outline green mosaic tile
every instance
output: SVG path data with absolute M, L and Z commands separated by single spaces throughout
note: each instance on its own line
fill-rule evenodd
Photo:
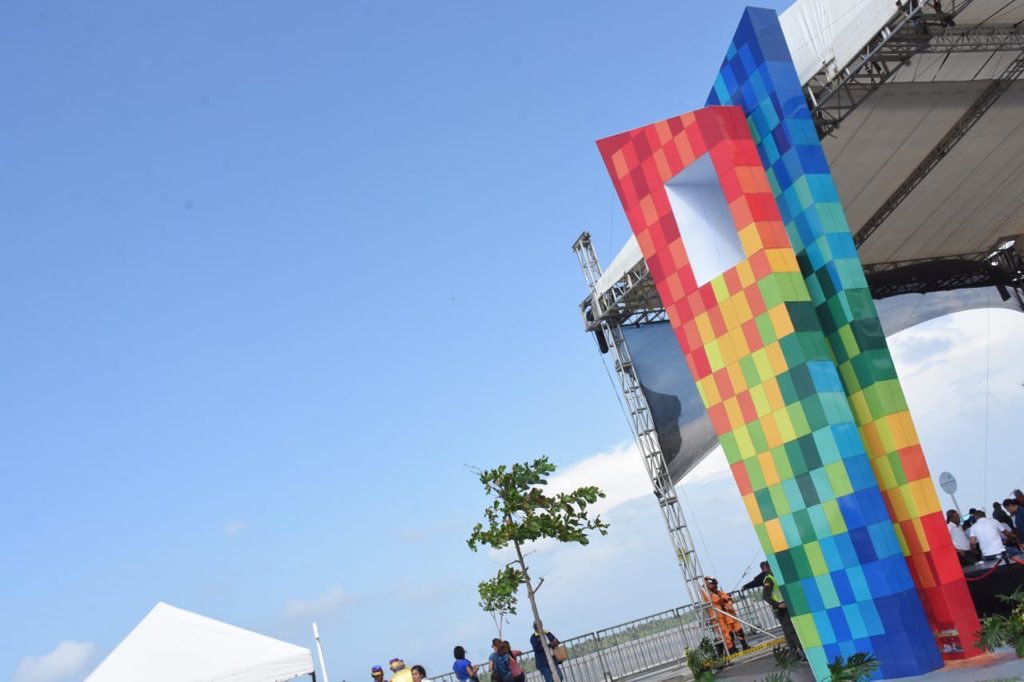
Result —
M 752 422 L 747 425 L 748 433 L 754 447 L 759 453 L 767 451 L 770 449 L 762 427 L 759 422 Z
M 767 375 L 763 377 L 760 375 L 753 359 L 749 354 L 739 359 L 738 364 L 748 387 L 754 387 L 760 385 L 763 379 L 772 375 Z
M 791 549 L 787 549 L 776 553 L 775 558 L 778 565 L 781 578 L 781 582 L 784 588 L 794 581 L 799 579 L 793 559 Z
M 725 452 L 727 460 L 731 466 L 741 460 L 735 438 L 734 432 L 730 431 L 719 435 L 719 441 Z
M 791 548 L 791 556 L 798 575 L 802 578 L 812 576 L 812 571 L 809 560 L 806 553 L 806 546 L 798 545 Z
M 807 509 L 800 509 L 793 512 L 792 517 L 799 535 L 799 541 L 806 544 L 814 541 L 817 537 L 815 533 L 814 527 Z
M 812 432 L 825 427 L 830 423 L 827 417 L 819 395 L 811 397 L 802 401 L 801 405 L 805 415 L 808 425 Z
M 801 537 L 793 515 L 788 514 L 779 518 L 780 523 L 787 545 L 793 547 L 801 544 Z
M 908 482 L 903 465 L 898 452 L 891 452 L 884 456 L 890 467 L 897 483 L 900 486 L 904 485 Z
M 826 361 L 831 363 L 834 359 L 832 351 L 825 338 L 819 333 L 812 333 L 798 332 L 793 336 L 796 336 L 800 345 L 803 354 L 807 361 Z
M 818 430 L 813 433 L 813 439 L 822 463 L 828 464 L 842 460 L 842 454 L 838 445 L 830 428 L 824 428 Z
M 833 535 L 844 533 L 848 530 L 841 512 L 839 508 L 838 503 L 835 499 L 827 499 L 822 502 L 821 508 L 826 518 Z
M 711 286 L 717 300 L 720 303 L 726 300 L 731 295 L 723 277 L 717 277 L 711 280 Z
M 779 389 L 784 402 L 787 406 L 791 404 L 796 403 L 799 399 L 796 388 L 790 376 L 789 372 L 783 372 L 776 379 Z
M 818 493 L 813 480 L 810 474 L 804 473 L 795 477 L 795 480 L 800 490 L 801 496 L 806 506 L 810 506 L 819 504 L 820 500 Z
M 848 305 L 850 310 L 850 317 L 858 319 L 877 316 L 875 305 L 868 288 L 858 288 L 854 289 L 846 288 L 843 293 L 843 297 Z
M 819 537 L 826 537 L 832 535 L 832 530 L 829 524 L 821 504 L 820 503 L 807 507 L 807 512 L 813 527 L 816 533 Z M 815 491 L 815 498 L 817 497 Z
M 831 484 L 827 474 L 824 468 L 819 468 L 811 471 L 809 474 L 815 487 L 818 497 L 823 502 L 835 499 L 835 495 L 831 488 Z
M 795 333 L 791 333 L 777 340 L 789 367 L 802 367 L 806 360 L 798 337 Z
M 755 524 L 754 529 L 760 545 L 766 555 L 771 556 L 773 549 L 767 532 L 763 524 Z
M 778 475 L 784 479 L 793 479 L 795 475 L 790 462 L 783 447 L 771 448 L 770 453 L 774 462 Z
M 815 581 L 822 599 L 823 603 L 826 608 L 837 608 L 842 605 L 833 583 L 828 573 L 824 558 L 821 554 L 820 547 L 817 547 L 818 555 L 821 556 L 821 570 L 815 570 Z
M 786 307 L 793 325 L 795 331 L 806 331 L 813 332 L 820 336 L 821 330 L 821 326 L 813 304 L 809 301 L 801 301 L 797 302 L 787 302 Z
M 859 347 L 863 350 L 876 350 L 887 348 L 884 334 L 881 327 L 880 321 L 876 318 L 869 318 L 865 319 L 855 319 L 850 324 L 853 333 Z
M 782 303 L 785 299 L 778 274 L 773 273 L 757 281 L 756 285 L 765 303 L 766 309 L 770 309 Z
M 805 435 L 797 440 L 804 461 L 808 471 L 819 469 L 822 465 L 820 454 L 817 450 L 814 440 L 810 435 Z
M 772 500 L 773 506 L 779 517 L 791 513 L 791 508 L 789 502 L 786 498 L 781 486 L 776 485 L 774 486 L 769 486 L 767 489 Z
M 764 478 L 763 471 L 759 463 L 756 458 L 749 458 L 744 464 L 746 472 L 752 488 L 755 492 L 766 488 L 767 484 Z
M 815 394 L 816 390 L 809 370 L 807 366 L 802 364 L 801 366 L 795 367 L 788 372 L 790 378 L 800 398 L 806 398 Z
M 832 485 L 832 489 L 837 498 L 847 495 L 853 492 L 853 488 L 851 484 L 843 461 L 838 461 L 826 465 L 825 470 Z
M 770 492 L 765 488 L 755 488 L 753 491 L 756 503 L 763 519 L 767 521 L 778 517 Z
M 790 618 L 793 624 L 800 642 L 805 649 L 812 649 L 821 647 L 822 643 L 812 614 L 807 613 Z
M 811 430 L 803 410 L 801 402 L 796 402 L 791 405 L 787 405 L 786 409 L 794 430 L 795 434 L 799 437 L 809 434 Z

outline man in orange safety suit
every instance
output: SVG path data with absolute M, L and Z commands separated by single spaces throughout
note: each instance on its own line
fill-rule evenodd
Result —
M 735 617 L 736 612 L 731 596 L 725 591 L 719 588 L 717 579 L 708 575 L 705 579 L 705 589 L 708 600 L 712 607 L 708 609 L 708 614 L 717 625 L 724 639 L 724 645 L 729 653 L 737 653 L 737 640 L 743 650 L 748 650 L 748 646 L 742 626 Z

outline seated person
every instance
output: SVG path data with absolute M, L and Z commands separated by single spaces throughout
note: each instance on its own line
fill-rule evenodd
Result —
M 972 546 L 972 543 L 960 525 L 961 519 L 959 513 L 955 510 L 948 510 L 946 515 L 947 527 L 949 531 L 961 565 L 964 566 L 972 564 L 979 560 L 979 556 Z
M 1010 537 L 1011 533 L 1003 529 L 1005 525 L 987 518 L 983 511 L 977 511 L 975 523 L 971 525 L 968 535 L 972 541 L 972 545 L 978 548 L 984 560 L 998 559 L 1005 553 L 1004 540 Z

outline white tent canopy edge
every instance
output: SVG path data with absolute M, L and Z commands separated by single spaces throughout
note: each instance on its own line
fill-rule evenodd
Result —
M 87 678 L 85 682 L 247 682 L 280 682 L 315 673 L 311 653 L 308 649 L 196 614 L 161 602 L 156 605 L 147 615 Z

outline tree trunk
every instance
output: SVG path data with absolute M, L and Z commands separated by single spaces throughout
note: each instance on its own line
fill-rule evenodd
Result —
M 520 546 L 518 542 L 513 541 L 517 555 L 518 560 L 525 580 L 529 600 L 534 618 L 534 627 L 535 631 L 539 631 L 538 636 L 541 642 L 544 654 L 555 682 L 562 682 L 561 674 L 555 662 L 553 654 L 548 640 L 546 636 L 536 603 L 535 594 Z

